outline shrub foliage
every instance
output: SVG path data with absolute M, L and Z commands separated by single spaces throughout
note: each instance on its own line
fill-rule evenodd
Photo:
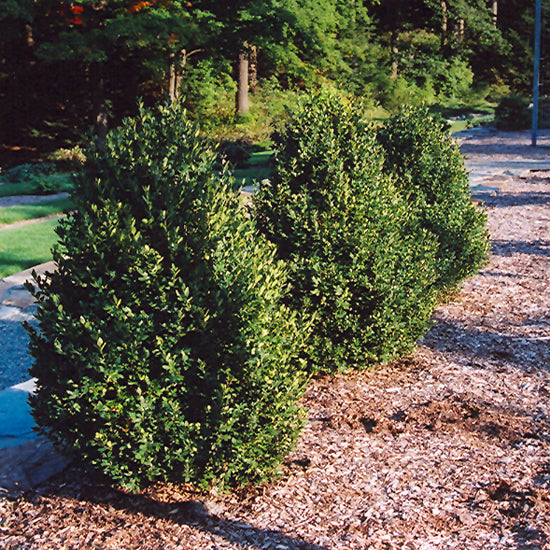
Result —
M 406 107 L 390 119 L 380 131 L 378 136 L 385 153 L 385 170 L 395 175 L 401 195 L 405 197 L 423 227 L 438 238 L 437 266 L 437 287 L 442 291 L 452 290 L 456 285 L 469 276 L 473 275 L 486 260 L 489 246 L 488 234 L 486 228 L 486 213 L 471 202 L 468 174 L 458 147 L 449 134 L 446 122 L 436 115 L 431 115 L 426 107 L 414 108 Z
M 434 306 L 434 239 L 421 229 L 397 189 L 393 178 L 383 173 L 383 156 L 374 131 L 361 118 L 355 105 L 335 95 L 320 95 L 308 99 L 291 116 L 286 128 L 276 139 L 276 168 L 270 185 L 262 186 L 254 200 L 254 214 L 258 227 L 277 247 L 279 255 L 289 265 L 292 287 L 290 305 L 313 325 L 308 355 L 311 370 L 333 371 L 385 361 L 410 350 L 425 330 Z
M 532 120 L 532 113 L 529 104 L 529 100 L 517 94 L 510 94 L 501 99 L 495 110 L 495 121 L 497 128 L 504 130 L 523 130 L 530 127 Z
M 217 157 L 178 108 L 165 108 L 156 113 L 141 108 L 139 116 L 127 120 L 108 136 L 103 149 L 92 150 L 74 191 L 75 211 L 59 226 L 60 246 L 54 252 L 57 270 L 39 281 L 38 332 L 29 327 L 34 362 L 30 373 L 37 378 L 37 393 L 30 399 L 34 416 L 42 431 L 93 467 L 106 473 L 112 480 L 133 489 L 153 479 L 223 484 L 256 482 L 275 469 L 294 442 L 303 418 L 297 403 L 304 381 L 297 358 L 304 335 L 293 314 L 279 303 L 288 284 L 283 264 L 275 258 L 274 247 L 261 239 L 236 197 L 231 193 L 228 172 L 213 170 Z

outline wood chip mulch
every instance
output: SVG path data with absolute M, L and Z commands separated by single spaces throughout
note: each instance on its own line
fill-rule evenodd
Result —
M 358 549 L 550 549 L 550 174 L 542 172 L 509 181 L 504 191 L 487 200 L 493 246 L 490 264 L 463 285 L 460 292 L 437 310 L 434 325 L 411 358 L 366 372 L 315 379 L 310 385 L 304 400 L 310 419 L 294 451 L 286 460 L 279 479 L 255 489 L 232 495 L 203 494 L 188 488 L 158 484 L 135 496 L 113 488 L 73 467 L 47 483 L 17 498 L 0 500 L 0 549 L 242 549 L 309 550 Z

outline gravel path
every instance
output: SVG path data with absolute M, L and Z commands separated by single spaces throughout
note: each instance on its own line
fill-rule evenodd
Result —
M 17 307 L 0 304 L 0 391 L 13 385 L 29 380 L 28 370 L 31 364 L 31 358 L 28 352 L 28 336 L 22 325 L 24 321 L 33 323 L 35 306 L 22 309 Z M 10 207 L 47 202 L 68 197 L 69 193 L 64 192 L 50 195 L 27 195 L 0 197 L 0 209 Z M 22 221 L 4 225 L 0 224 L 0 230 L 37 223 L 61 216 L 55 214 L 50 216 Z
M 0 197 L 0 208 L 4 208 L 8 207 L 32 204 L 36 204 L 42 202 L 47 202 L 68 197 L 70 193 L 64 192 L 62 193 L 53 194 L 47 195 L 20 195 L 14 196 Z
M 31 364 L 31 358 L 28 352 L 28 336 L 22 325 L 24 321 L 35 324 L 34 314 L 36 309 L 32 296 L 25 289 L 24 282 L 32 278 L 31 274 L 34 268 L 41 275 L 55 268 L 53 262 L 49 262 L 36 267 L 0 280 L 0 391 L 13 385 L 29 380 L 28 369 Z
M 31 365 L 31 358 L 28 352 L 28 344 L 29 338 L 21 323 L 25 321 L 33 322 L 34 307 L 22 311 L 17 308 L 4 306 L 0 308 L 0 391 L 7 388 L 25 381 L 29 379 L 28 369 Z

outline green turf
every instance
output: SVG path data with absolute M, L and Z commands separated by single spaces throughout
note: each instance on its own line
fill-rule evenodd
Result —
M 457 120 L 452 122 L 450 130 L 452 134 L 454 133 L 468 129 L 493 123 L 494 117 L 493 115 L 487 115 L 476 118 L 470 118 L 462 120 Z
M 248 160 L 247 164 L 250 166 L 254 166 L 269 163 L 273 156 L 273 151 L 269 150 L 265 151 L 259 151 L 253 152 Z
M 239 188 L 261 182 L 263 179 L 270 178 L 272 170 L 272 166 L 271 162 L 274 153 L 270 150 L 254 151 L 246 163 L 245 167 L 234 169 L 232 173 L 236 183 L 235 188 Z
M 271 173 L 271 166 L 258 165 L 249 168 L 237 169 L 233 171 L 233 175 L 239 187 L 247 185 L 251 185 L 255 182 L 258 182 L 262 180 L 270 177 Z
M 24 220 L 26 220 L 48 216 L 61 213 L 72 207 L 72 201 L 68 198 L 63 199 L 57 199 L 34 204 L 0 208 L 0 225 L 9 224 Z
M 467 120 L 459 120 L 451 122 L 450 126 L 450 132 L 453 133 L 459 132 L 465 130 L 469 128 L 469 125 Z
M 59 221 L 57 218 L 43 222 L 35 223 L 15 228 L 0 230 L 0 278 L 19 272 L 52 259 L 51 249 L 58 239 L 54 231 Z

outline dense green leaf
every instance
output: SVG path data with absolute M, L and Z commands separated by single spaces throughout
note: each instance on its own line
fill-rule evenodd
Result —
M 449 134 L 446 123 L 438 117 L 430 114 L 426 107 L 416 108 L 404 108 L 387 122 L 379 133 L 378 139 L 385 151 L 385 170 L 396 175 L 400 192 L 407 197 L 411 208 L 418 217 L 422 226 L 438 239 L 437 268 L 437 286 L 442 291 L 452 290 L 464 279 L 474 274 L 487 259 L 489 244 L 485 211 L 472 203 L 470 195 L 469 176 L 464 166 L 464 161 L 457 145 Z
M 77 181 L 73 199 L 77 208 L 59 228 L 60 247 L 54 252 L 58 270 L 39 282 L 38 333 L 31 329 L 32 373 L 37 379 L 38 391 L 32 399 L 33 415 L 43 431 L 90 465 L 104 472 L 112 479 L 133 489 L 154 479 L 224 484 L 255 482 L 272 473 L 293 444 L 303 418 L 296 404 L 304 383 L 299 357 L 305 335 L 292 314 L 281 302 L 288 285 L 285 269 L 275 258 L 273 247 L 261 239 L 232 189 L 227 169 L 214 170 L 218 157 L 179 108 L 162 107 L 158 114 L 142 108 L 137 118 L 125 120 L 121 127 L 109 134 L 103 148 L 90 151 L 86 166 Z
M 411 214 L 393 179 L 383 172 L 383 152 L 376 142 L 376 132 L 360 118 L 360 110 L 348 100 L 332 95 L 320 95 L 305 101 L 291 119 L 277 141 L 275 173 L 269 186 L 263 186 L 255 199 L 255 219 L 261 231 L 276 244 L 280 255 L 289 265 L 292 285 L 291 306 L 314 325 L 309 350 L 310 368 L 315 371 L 363 367 L 393 358 L 410 350 L 426 328 L 435 302 L 434 279 L 435 243 Z

